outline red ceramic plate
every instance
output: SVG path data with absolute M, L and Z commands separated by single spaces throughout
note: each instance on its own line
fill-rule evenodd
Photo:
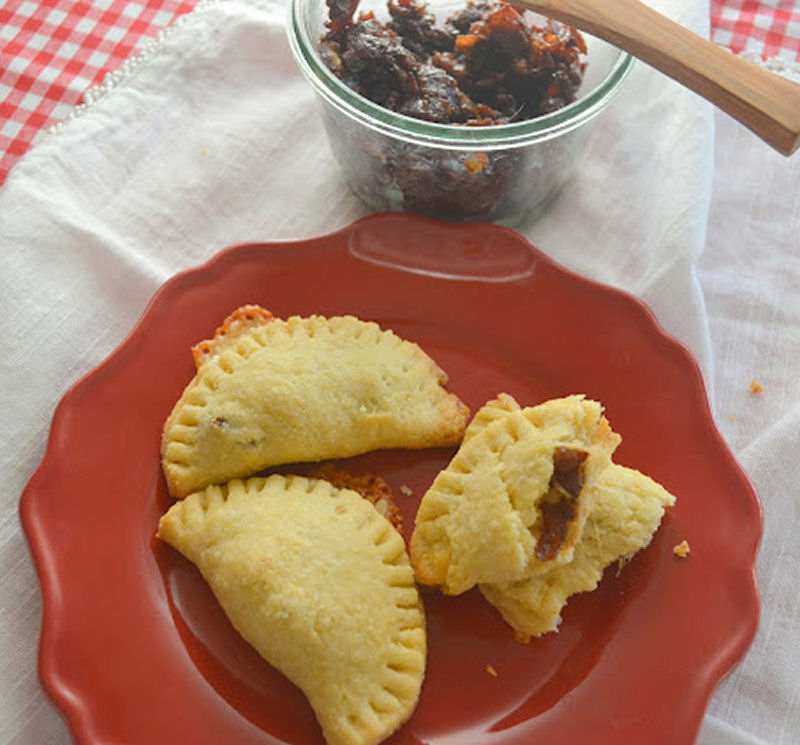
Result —
M 22 497 L 21 514 L 40 577 L 44 601 L 40 677 L 82 745 L 264 744 L 322 745 L 321 735 L 304 697 L 237 637 L 193 566 L 152 537 L 159 517 L 168 506 L 157 453 L 162 422 L 193 373 L 190 345 L 210 335 L 230 309 L 255 302 L 278 314 L 350 314 L 374 320 L 419 343 L 451 374 L 451 387 L 474 409 L 502 390 L 526 404 L 578 391 L 600 400 L 624 440 L 615 459 L 652 475 L 679 497 L 652 543 L 620 572 L 609 571 L 597 592 L 572 598 L 559 631 L 523 646 L 476 591 L 453 599 L 425 591 L 429 636 L 429 668 L 417 710 L 391 744 L 687 745 L 693 742 L 712 688 L 745 652 L 755 631 L 759 607 L 753 567 L 762 525 L 758 499 L 713 425 L 698 366 L 685 348 L 664 333 L 641 302 L 561 269 L 511 230 L 489 225 L 448 225 L 397 214 L 371 216 L 331 235 L 305 241 L 232 247 L 198 268 L 174 277 L 157 293 L 138 325 L 115 353 L 68 392 L 56 410 L 46 455 Z M 395 488 L 409 529 L 420 496 L 453 451 L 373 453 L 347 463 L 351 471 L 377 471 Z M 684 538 L 692 545 L 689 559 L 677 559 L 671 549 Z

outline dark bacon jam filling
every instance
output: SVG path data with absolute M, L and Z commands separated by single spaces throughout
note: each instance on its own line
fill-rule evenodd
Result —
M 329 13 L 328 30 L 321 41 L 320 52 L 325 65 L 349 87 L 375 103 L 396 112 L 427 121 L 449 124 L 490 125 L 530 119 L 556 110 L 574 101 L 585 70 L 586 44 L 576 29 L 549 20 L 543 27 L 532 25 L 522 14 L 506 2 L 483 0 L 469 3 L 439 26 L 423 1 L 415 0 L 388 0 L 389 21 L 385 24 L 368 11 L 355 16 L 359 0 L 327 0 Z
M 589 454 L 585 451 L 562 447 L 557 447 L 554 453 L 553 459 L 554 469 L 547 494 L 542 498 L 540 508 L 542 519 L 542 531 L 536 546 L 536 556 L 541 561 L 551 560 L 555 558 L 566 539 L 569 525 L 576 517 L 576 504 L 584 483 L 583 464 Z

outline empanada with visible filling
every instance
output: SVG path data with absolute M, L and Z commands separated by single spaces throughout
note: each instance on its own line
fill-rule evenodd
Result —
M 521 641 L 556 630 L 560 622 L 562 609 L 571 595 L 596 589 L 606 568 L 613 563 L 627 558 L 648 545 L 664 514 L 664 508 L 676 502 L 674 496 L 652 479 L 637 471 L 620 465 L 613 464 L 598 476 L 593 485 L 593 505 L 571 562 L 552 569 L 546 573 L 509 584 L 480 585 L 480 589 L 485 598 L 496 607 Z
M 214 340 L 195 346 L 194 353 L 198 368 L 164 425 L 161 448 L 162 462 L 170 494 L 179 498 L 210 485 L 252 475 L 274 465 L 348 457 L 381 448 L 420 448 L 458 444 L 462 438 L 469 414 L 467 407 L 444 387 L 448 376 L 418 345 L 353 316 L 278 319 L 252 305 L 222 326 Z
M 610 457 L 620 440 L 603 416 L 601 404 L 578 395 L 547 401 L 535 407 L 520 408 L 511 397 L 503 394 L 480 409 L 468 427 L 463 443 L 446 469 L 439 473 L 420 503 L 409 548 L 418 582 L 439 586 L 447 594 L 459 594 L 478 584 L 516 581 L 570 561 L 590 506 L 590 486 L 595 476 L 610 464 Z
M 372 505 L 351 489 L 338 489 L 323 480 L 277 475 L 209 487 L 174 504 L 160 520 L 157 536 L 181 552 L 199 568 L 236 630 L 270 663 L 305 692 L 329 745 L 371 745 L 384 739 L 408 719 L 417 702 L 425 670 L 426 640 L 424 612 L 401 536 Z

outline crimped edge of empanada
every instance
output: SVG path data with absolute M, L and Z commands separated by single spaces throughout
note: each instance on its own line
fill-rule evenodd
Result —
M 316 315 L 306 317 L 292 316 L 284 321 L 257 306 L 244 306 L 249 312 L 235 328 L 235 333 L 225 333 L 226 323 L 220 328 L 214 339 L 194 354 L 201 361 L 196 374 L 172 409 L 164 424 L 160 449 L 163 469 L 170 494 L 179 499 L 212 483 L 221 483 L 232 478 L 245 478 L 266 468 L 283 464 L 283 460 L 257 459 L 235 472 L 226 473 L 224 478 L 204 479 L 196 474 L 203 469 L 201 463 L 193 462 L 192 453 L 200 416 L 224 376 L 233 374 L 255 353 L 269 346 L 271 335 L 275 333 L 302 334 L 309 338 L 319 334 L 347 334 L 352 339 L 375 345 L 385 344 L 391 349 L 402 349 L 408 360 L 404 372 L 418 365 L 425 367 L 424 387 L 427 396 L 438 412 L 440 425 L 436 431 L 421 433 L 407 443 L 391 443 L 391 447 L 427 448 L 456 445 L 461 441 L 470 413 L 465 404 L 454 394 L 445 389 L 449 376 L 417 343 L 403 339 L 390 329 L 383 329 L 375 322 L 362 320 L 350 315 L 327 317 Z M 341 442 L 340 450 L 295 457 L 292 462 L 313 461 L 359 455 L 368 450 L 352 442 Z
M 256 477 L 245 480 L 237 479 L 223 485 L 212 485 L 173 504 L 159 521 L 157 537 L 181 552 L 182 534 L 191 530 L 210 511 L 221 509 L 230 501 L 267 498 L 281 491 L 299 499 L 332 499 L 342 503 L 342 510 L 356 510 L 364 537 L 378 549 L 381 563 L 393 570 L 387 584 L 396 598 L 395 607 L 404 619 L 393 632 L 390 644 L 391 655 L 376 668 L 376 677 L 371 681 L 361 681 L 362 686 L 372 684 L 372 689 L 365 696 L 365 705 L 361 710 L 345 712 L 339 716 L 318 710 L 312 697 L 307 695 L 329 745 L 375 745 L 388 737 L 406 722 L 416 707 L 425 673 L 427 648 L 424 607 L 416 585 L 403 538 L 389 521 L 358 493 L 350 489 L 341 489 L 324 480 L 294 475 L 273 474 L 267 477 Z M 185 557 L 194 562 L 196 558 L 188 552 Z M 278 669 L 292 680 L 287 671 Z M 364 621 L 368 625 L 371 619 L 365 616 Z

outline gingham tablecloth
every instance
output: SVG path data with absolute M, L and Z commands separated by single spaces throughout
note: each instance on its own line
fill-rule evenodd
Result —
M 62 120 L 81 100 L 87 90 L 100 84 L 106 74 L 118 69 L 133 53 L 181 14 L 192 9 L 198 0 L 5 0 L 0 8 L 0 166 L 0 186 L 4 183 L 10 169 L 41 132 Z M 800 62 L 800 2 L 792 0 L 711 0 L 711 39 L 737 53 L 746 51 L 763 59 L 778 58 L 791 63 Z
M 118 69 L 136 50 L 166 27 L 179 15 L 192 9 L 198 0 L 4 0 L 0 5 L 0 140 L 0 185 L 4 182 L 12 166 L 31 145 L 39 133 L 62 120 L 80 101 L 87 90 L 101 83 L 106 74 Z
M 776 57 L 792 62 L 800 61 L 800 3 L 794 0 L 711 0 L 711 39 L 738 54 L 745 50 L 765 59 Z

